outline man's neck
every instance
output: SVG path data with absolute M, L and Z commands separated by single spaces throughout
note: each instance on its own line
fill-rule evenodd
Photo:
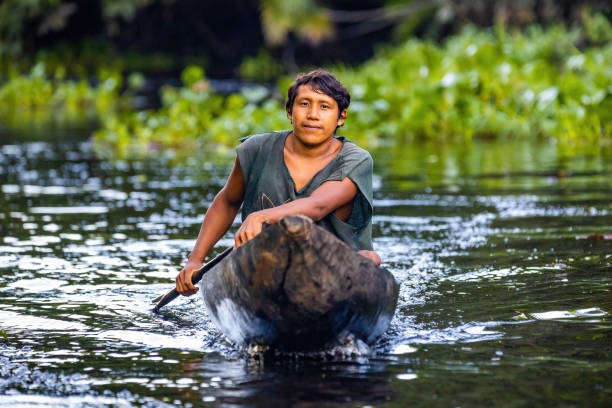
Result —
M 307 145 L 303 143 L 295 136 L 294 132 L 291 132 L 288 136 L 285 145 L 285 149 L 288 149 L 291 154 L 305 158 L 311 159 L 322 158 L 337 153 L 342 143 L 333 137 L 333 136 L 318 145 Z

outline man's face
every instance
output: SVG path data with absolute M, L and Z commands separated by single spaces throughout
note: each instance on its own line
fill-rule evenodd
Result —
M 313 146 L 319 145 L 327 141 L 333 136 L 337 126 L 343 125 L 346 115 L 346 110 L 338 117 L 338 103 L 331 97 L 319 91 L 315 91 L 309 84 L 299 86 L 292 108 L 292 113 L 288 113 L 288 117 L 292 122 L 294 134 L 300 141 L 306 145 Z

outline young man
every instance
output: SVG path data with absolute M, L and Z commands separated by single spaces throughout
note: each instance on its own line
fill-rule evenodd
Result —
M 191 282 L 191 275 L 202 266 L 202 261 L 213 246 L 228 231 L 242 204 L 242 224 L 235 236 L 235 246 L 239 246 L 258 235 L 264 222 L 274 223 L 285 216 L 301 214 L 309 217 L 363 255 L 380 264 L 380 257 L 372 251 L 371 232 L 372 202 L 372 160 L 369 153 L 342 137 L 335 137 L 335 132 L 346 120 L 350 96 L 344 86 L 325 70 L 316 70 L 304 75 L 299 75 L 289 89 L 286 110 L 293 130 L 254 135 L 240 140 L 242 144 L 236 148 L 237 158 L 226 184 L 217 195 L 206 213 L 194 248 L 188 257 L 188 261 L 176 278 L 176 291 L 188 297 L 199 290 Z

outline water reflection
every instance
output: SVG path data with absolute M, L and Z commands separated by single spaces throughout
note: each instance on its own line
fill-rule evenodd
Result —
M 227 174 L 229 162 L 225 166 L 169 167 L 165 161 L 108 163 L 95 160 L 86 142 L 5 144 L 0 150 L 0 405 L 183 405 L 272 406 L 295 405 L 327 406 L 396 405 L 560 405 L 567 402 L 582 405 L 601 402 L 611 391 L 610 307 L 609 296 L 612 241 L 603 238 L 611 233 L 611 161 L 604 158 L 558 159 L 553 145 L 483 144 L 440 149 L 434 145 L 376 151 L 374 246 L 401 285 L 400 304 L 390 329 L 374 348 L 372 356 L 298 356 L 252 361 L 226 341 L 209 320 L 199 298 L 179 299 L 157 315 L 151 314 L 152 300 L 168 290 L 196 235 L 203 214 Z M 232 234 L 227 234 L 211 256 L 233 243 Z

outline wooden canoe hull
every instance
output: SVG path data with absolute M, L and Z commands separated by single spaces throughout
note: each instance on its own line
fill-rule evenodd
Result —
M 240 345 L 258 343 L 294 350 L 316 349 L 333 342 L 341 333 L 349 333 L 371 345 L 388 327 L 396 308 L 399 286 L 390 272 L 377 266 L 370 260 L 357 254 L 333 235 L 316 225 L 307 217 L 291 216 L 269 226 L 255 238 L 237 249 L 204 276 L 201 282 L 201 292 L 213 323 L 234 343 Z

